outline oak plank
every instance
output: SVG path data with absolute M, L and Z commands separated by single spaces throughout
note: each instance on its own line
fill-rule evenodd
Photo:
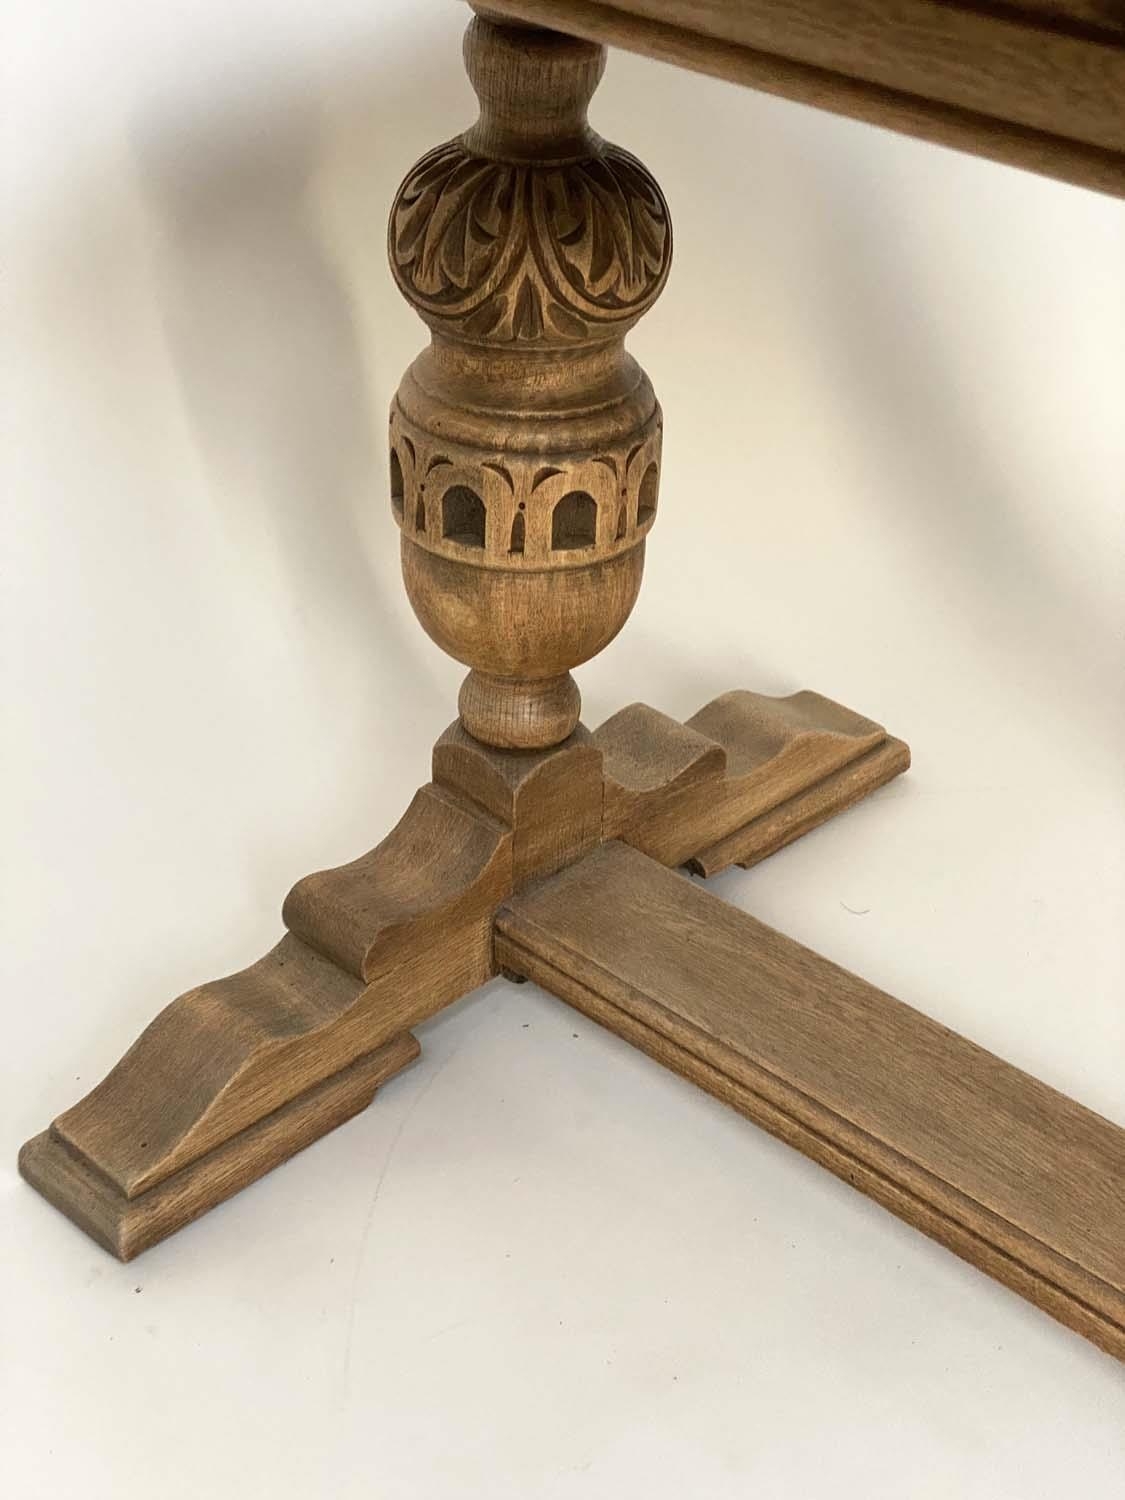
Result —
M 1040 2 L 1034 10 L 920 0 L 693 0 L 488 0 L 488 9 L 499 16 L 561 30 L 917 137 L 1119 196 L 1125 195 L 1125 15 L 1115 15 L 1111 7 Z
M 719 1097 L 1113 1354 L 1125 1359 L 1125 1131 L 967 1040 L 624 845 L 611 843 L 556 876 L 508 900 L 497 919 L 497 962 L 531 978 Z

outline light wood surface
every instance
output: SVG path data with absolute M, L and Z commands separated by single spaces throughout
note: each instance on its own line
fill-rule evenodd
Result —
M 927 0 L 624 0 L 488 0 L 496 14 L 553 27 L 908 134 L 1109 193 L 1125 196 L 1125 12 L 1116 0 L 1040 0 L 1012 6 Z
M 726 1102 L 1118 1357 L 1125 1357 L 1125 1132 L 958 1035 L 622 844 L 611 844 L 508 901 L 497 919 L 497 954 L 504 967 L 531 978 Z
M 672 244 L 670 217 L 661 192 L 640 161 L 592 132 L 585 112 L 605 64 L 604 48 L 554 33 L 499 27 L 477 18 L 465 36 L 466 67 L 480 102 L 480 119 L 466 133 L 430 152 L 407 175 L 391 208 L 389 259 L 399 289 L 430 328 L 431 343 L 406 373 L 391 409 L 391 509 L 400 528 L 404 582 L 420 624 L 442 649 L 472 669 L 458 699 L 462 723 L 479 741 L 502 748 L 535 750 L 563 742 L 577 727 L 581 700 L 569 672 L 607 646 L 629 617 L 642 580 L 645 542 L 657 515 L 663 420 L 649 379 L 624 349 L 624 335 L 657 300 L 669 272 Z
M 184 994 L 161 1012 L 106 1078 L 20 1153 L 23 1175 L 88 1233 L 125 1259 L 181 1227 L 351 1115 L 419 1051 L 409 1030 L 497 973 L 532 976 L 677 1068 L 1108 1349 L 1125 1354 L 1125 1133 L 665 870 L 686 861 L 703 874 L 763 857 L 905 770 L 910 752 L 875 722 L 812 692 L 777 700 L 741 691 L 718 698 L 683 725 L 635 704 L 590 735 L 570 671 L 604 647 L 626 621 L 640 586 L 646 542 L 657 516 L 663 422 L 650 381 L 624 349 L 625 334 L 659 297 L 671 263 L 671 221 L 659 188 L 636 158 L 592 132 L 585 113 L 605 61 L 598 42 L 475 18 L 466 34 L 466 64 L 481 104 L 479 121 L 410 170 L 392 205 L 388 241 L 393 276 L 432 336 L 398 389 L 390 419 L 390 510 L 400 530 L 404 581 L 419 620 L 439 645 L 471 668 L 459 698 L 460 719 L 438 740 L 428 781 L 389 836 L 355 862 L 302 879 L 283 906 L 288 935 L 254 966 Z M 829 27 L 822 4 L 651 4 L 634 6 L 630 25 L 686 23 L 744 54 L 767 10 L 778 38 L 802 15 L 807 57 L 852 66 L 870 83 L 889 65 L 965 110 L 988 102 L 974 69 L 997 17 L 941 6 L 965 56 L 935 46 L 935 6 L 909 0 L 889 9 L 847 0 Z M 1017 47 L 990 96 L 1026 132 L 1067 122 L 1111 153 L 1116 72 L 1076 1 L 1041 53 L 1040 95 L 1026 94 L 1031 55 Z M 552 20 L 595 12 L 603 25 L 610 8 L 560 1 Z M 1081 54 L 1092 69 L 1081 89 L 1071 65 Z M 512 0 L 512 11 L 546 14 L 533 0 Z M 908 76 L 904 34 L 919 42 Z
M 910 754 L 904 742 L 889 737 L 881 726 L 816 693 L 802 692 L 783 699 L 737 690 L 714 700 L 682 726 L 640 703 L 624 709 L 597 730 L 594 740 L 605 756 L 605 839 L 622 839 L 668 866 L 690 862 L 700 874 L 712 875 L 732 864 L 750 866 L 909 768 Z
M 637 704 L 593 736 L 582 725 L 561 745 L 541 751 L 506 751 L 483 745 L 456 722 L 439 738 L 433 753 L 433 781 L 420 789 L 398 826 L 375 848 L 351 863 L 298 881 L 283 907 L 288 936 L 249 969 L 189 991 L 164 1009 L 99 1085 L 23 1148 L 21 1172 L 51 1201 L 114 1253 L 128 1259 L 224 1200 L 369 1103 L 378 1085 L 418 1054 L 409 1030 L 497 973 L 492 926 L 497 905 L 523 885 L 572 864 L 609 837 L 636 838 L 671 861 L 693 858 L 704 868 L 720 867 L 719 851 L 762 850 L 763 806 L 775 804 L 774 819 L 812 799 L 819 812 L 788 838 L 840 810 L 887 778 L 870 775 L 869 760 L 890 744 L 879 727 L 812 693 L 778 701 L 746 693 L 717 699 L 692 720 L 714 731 L 715 741 Z M 669 737 L 708 747 L 697 762 L 707 774 L 685 798 L 682 777 L 668 776 Z M 644 783 L 642 818 L 623 816 L 621 779 Z M 863 786 L 841 797 L 834 767 L 873 744 L 848 766 Z M 727 775 L 728 760 L 744 774 Z

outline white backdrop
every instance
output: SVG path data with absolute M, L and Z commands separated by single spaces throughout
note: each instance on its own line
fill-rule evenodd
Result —
M 65 1497 L 507 1497 L 1035 1497 L 1119 1495 L 1125 1440 L 1122 1368 L 745 1123 L 531 987 L 491 986 L 422 1030 L 423 1059 L 357 1120 L 132 1267 L 117 1267 L 16 1179 L 16 1147 L 101 1076 L 156 1009 L 191 984 L 245 965 L 276 940 L 280 899 L 297 876 L 362 853 L 399 817 L 453 708 L 460 671 L 425 640 L 404 603 L 385 482 L 384 413 L 423 330 L 393 291 L 382 251 L 389 198 L 411 161 L 472 118 L 453 0 L 206 0 L 175 8 L 127 0 L 4 0 L 3 1018 L 0 1476 L 13 1500 Z M 819 689 L 884 722 L 915 749 L 910 777 L 752 873 L 721 877 L 720 893 L 1125 1124 L 1125 208 L 1119 203 L 617 54 L 595 103 L 595 124 L 648 161 L 674 209 L 678 254 L 666 296 L 631 340 L 666 406 L 662 507 L 640 604 L 622 639 L 579 675 L 590 725 L 637 697 L 682 717 L 724 688 Z

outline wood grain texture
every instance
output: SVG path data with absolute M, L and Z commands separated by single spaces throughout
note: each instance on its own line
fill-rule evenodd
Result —
M 390 216 L 389 251 L 396 282 L 431 329 L 432 341 L 402 381 L 391 416 L 390 507 L 402 533 L 403 580 L 421 622 L 439 644 L 471 667 L 459 701 L 461 718 L 434 747 L 433 780 L 420 789 L 394 831 L 361 858 L 300 880 L 283 906 L 288 933 L 266 957 L 237 974 L 194 988 L 165 1007 L 100 1084 L 24 1147 L 20 1169 L 41 1192 L 108 1248 L 127 1258 L 185 1224 L 364 1106 L 378 1085 L 418 1053 L 410 1029 L 497 973 L 496 907 L 525 885 L 586 858 L 605 837 L 623 836 L 668 862 L 693 857 L 701 870 L 760 857 L 905 767 L 906 752 L 876 724 L 811 693 L 777 701 L 746 693 L 725 695 L 682 726 L 635 705 L 592 736 L 578 723 L 579 697 L 568 670 L 601 649 L 624 623 L 640 587 L 646 539 L 656 519 L 663 419 L 646 376 L 624 350 L 624 336 L 660 294 L 671 262 L 671 227 L 661 191 L 638 161 L 590 131 L 585 110 L 605 62 L 601 47 L 586 41 L 476 19 L 467 31 L 466 62 L 482 108 L 477 124 L 418 163 L 402 184 Z
M 734 864 L 748 869 L 863 800 L 909 768 L 912 758 L 905 742 L 888 736 L 883 742 L 841 767 L 794 791 L 731 832 L 693 854 L 685 863 L 692 872 L 708 878 Z
M 387 1057 L 400 1066 L 417 1051 L 408 1029 L 484 982 L 494 971 L 490 926 L 497 902 L 512 888 L 512 830 L 466 799 L 432 785 L 421 789 L 393 834 L 362 860 L 300 882 L 285 905 L 291 932 L 266 957 L 242 972 L 187 992 L 161 1012 L 104 1080 L 27 1148 L 20 1166 L 31 1182 L 117 1254 L 132 1254 L 186 1223 L 364 1105 L 383 1076 Z
M 473 929 L 510 884 L 511 830 L 454 792 L 430 784 L 421 788 L 395 830 L 374 849 L 347 865 L 305 877 L 292 889 L 282 908 L 287 928 L 346 972 L 368 982 L 398 965 L 407 953 L 416 952 L 423 943 L 460 942 L 463 931 Z M 483 947 L 471 963 L 480 983 L 489 976 L 488 961 Z
M 739 690 L 716 699 L 682 725 L 639 703 L 622 710 L 598 729 L 593 739 L 603 756 L 605 783 L 604 839 L 622 839 L 665 865 L 692 862 L 700 874 L 711 875 L 733 863 L 750 865 L 863 797 L 909 767 L 909 750 L 876 723 L 816 693 L 802 692 L 781 699 Z
M 582 724 L 560 745 L 549 751 L 499 751 L 474 740 L 458 721 L 436 743 L 433 754 L 434 781 L 469 798 L 513 830 L 511 886 L 517 888 L 531 877 L 555 871 L 592 849 L 602 839 L 603 779 L 601 754 L 588 730 Z
M 462 724 L 478 741 L 503 749 L 540 750 L 563 742 L 578 726 L 581 698 L 569 672 L 607 646 L 626 622 L 641 586 L 646 540 L 657 517 L 662 435 L 662 417 L 649 379 L 624 349 L 624 337 L 662 293 L 672 257 L 669 211 L 658 186 L 639 160 L 591 131 L 586 111 L 604 67 L 604 49 L 589 41 L 474 18 L 465 37 L 465 63 L 481 107 L 476 124 L 425 155 L 407 174 L 391 208 L 387 250 L 396 285 L 430 330 L 431 344 L 405 373 L 390 415 L 390 508 L 400 530 L 403 581 L 419 622 L 440 648 L 471 669 L 458 699 Z
M 951 4 L 938 0 L 639 0 L 489 0 L 492 11 L 643 54 L 927 140 L 1116 195 L 1125 195 L 1125 12 L 1117 0 L 1033 1 L 1027 5 Z
M 1125 1357 L 1125 1132 L 1099 1116 L 622 844 L 607 844 L 577 864 L 508 900 L 497 919 L 497 957 L 504 967 L 535 980 L 728 1103 L 1121 1359 Z
M 498 972 L 492 928 L 497 906 L 514 891 L 585 856 L 609 835 L 637 836 L 669 858 L 692 857 L 707 870 L 793 838 L 871 788 L 869 761 L 892 745 L 875 725 L 811 693 L 780 701 L 736 693 L 720 698 L 684 726 L 636 705 L 593 736 L 580 725 L 563 744 L 543 752 L 482 746 L 456 722 L 433 749 L 433 781 L 420 789 L 397 827 L 376 848 L 353 862 L 300 880 L 283 905 L 288 934 L 267 956 L 239 973 L 189 991 L 163 1010 L 101 1083 L 27 1146 L 20 1167 L 34 1185 L 116 1254 L 131 1255 L 182 1226 L 363 1106 L 383 1076 L 382 1060 L 417 1050 L 408 1031 Z
M 263 959 L 240 973 L 185 993 L 159 1014 L 108 1077 L 54 1123 L 55 1134 L 130 1199 L 154 1188 L 181 1168 L 231 1140 L 274 1111 L 483 982 L 492 971 L 490 924 L 495 904 L 510 888 L 510 832 L 479 821 L 450 801 L 423 788 L 393 834 L 364 860 L 299 884 L 286 904 L 287 920 L 295 930 Z
M 1006 0 L 1002 5 L 992 7 L 1034 18 L 1063 31 L 1069 30 L 1072 34 L 1098 37 L 1106 41 L 1125 40 L 1125 0 Z M 980 4 L 975 8 L 988 12 L 990 5 Z M 974 8 L 970 2 L 967 8 Z
M 23 1177 L 83 1230 L 122 1261 L 129 1260 L 230 1197 L 366 1107 L 380 1085 L 419 1056 L 420 1048 L 412 1035 L 402 1034 L 264 1117 L 204 1157 L 185 1166 L 139 1196 L 127 1196 L 87 1158 L 71 1147 L 56 1126 L 29 1141 L 20 1152 L 19 1165 Z
M 289 934 L 263 959 L 234 975 L 192 989 L 163 1009 L 104 1080 L 24 1148 L 20 1169 L 34 1186 L 114 1253 L 127 1258 L 190 1221 L 365 1106 L 380 1082 L 418 1053 L 408 1029 L 468 993 L 496 973 L 491 930 L 496 906 L 521 882 L 554 870 L 593 847 L 601 837 L 601 755 L 583 729 L 554 752 L 510 753 L 478 745 L 455 724 L 434 749 L 435 781 L 421 788 L 396 828 L 373 851 L 344 866 L 307 877 L 295 886 L 283 907 Z

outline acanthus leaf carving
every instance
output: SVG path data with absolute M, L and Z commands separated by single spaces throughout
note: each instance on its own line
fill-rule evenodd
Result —
M 513 164 L 471 156 L 458 139 L 436 149 L 421 161 L 399 189 L 390 219 L 389 247 L 392 269 L 404 294 L 427 319 L 477 341 L 520 344 L 571 343 L 613 333 L 645 312 L 662 290 L 671 258 L 671 230 L 667 208 L 656 184 L 637 160 L 614 145 L 585 160 L 561 165 Z

